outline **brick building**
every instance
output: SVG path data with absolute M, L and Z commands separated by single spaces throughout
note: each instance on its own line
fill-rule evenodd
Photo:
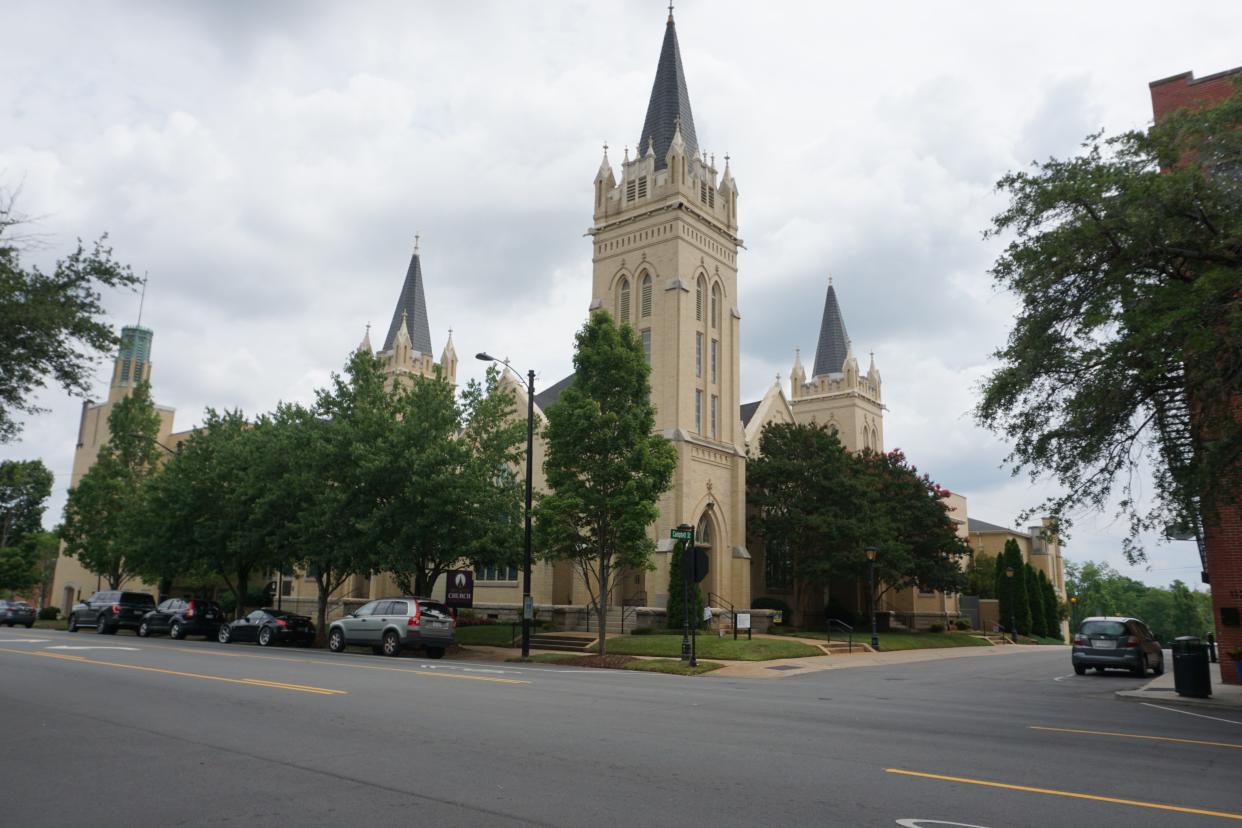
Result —
M 1242 580 L 1242 506 L 1236 501 L 1222 505 L 1214 516 L 1206 515 L 1202 541 L 1204 554 L 1205 578 L 1210 584 L 1215 625 L 1221 653 L 1220 666 L 1222 682 L 1239 684 L 1239 664 L 1226 655 L 1230 649 L 1242 648 Z M 1193 72 L 1187 72 L 1149 83 L 1154 117 L 1157 121 L 1181 108 L 1209 106 L 1230 97 L 1239 89 L 1238 76 L 1242 75 L 1242 66 L 1195 79 Z M 1236 415 L 1242 416 L 1242 400 L 1235 400 L 1233 408 Z

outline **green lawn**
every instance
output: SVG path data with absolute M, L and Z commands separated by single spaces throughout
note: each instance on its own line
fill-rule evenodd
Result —
M 623 669 L 629 670 L 653 672 L 681 675 L 701 675 L 721 668 L 725 665 L 719 663 L 703 661 L 697 661 L 696 666 L 692 668 L 688 663 L 681 662 L 680 659 L 655 659 L 634 661 L 624 665 Z
M 881 651 L 989 646 L 993 646 L 990 642 L 980 637 L 963 632 L 947 633 L 913 632 L 889 632 L 878 634 Z M 856 640 L 869 642 L 870 636 L 868 632 L 864 637 L 856 636 Z
M 475 645 L 505 647 L 513 646 L 513 628 L 508 624 L 490 624 L 459 627 L 455 630 L 455 642 L 460 645 Z
M 704 635 L 697 638 L 696 657 L 734 660 L 755 661 L 824 655 L 820 649 L 800 642 L 766 638 L 757 638 L 753 640 L 722 638 Z M 673 635 L 628 635 L 609 638 L 607 642 L 608 654 L 649 656 L 678 658 L 681 653 L 681 637 Z
M 65 630 L 67 623 L 65 619 L 61 619 L 57 620 L 37 620 L 35 623 L 35 628 L 44 629 Z

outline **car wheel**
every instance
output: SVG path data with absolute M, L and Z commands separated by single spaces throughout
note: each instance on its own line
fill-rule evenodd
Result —
M 329 651 L 337 653 L 344 651 L 346 647 L 346 640 L 343 631 L 339 628 L 335 628 L 330 631 L 328 642 Z
M 223 644 L 229 644 L 231 637 L 231 627 L 227 624 L 222 624 L 219 628 L 217 634 L 217 640 Z
M 1153 670 L 1154 675 L 1159 676 L 1164 674 L 1165 668 L 1163 655 L 1162 655 L 1156 666 Z
M 1093 669 L 1095 669 L 1096 673 L 1101 675 L 1105 673 L 1105 668 L 1102 666 L 1097 666 Z
M 23 625 L 28 629 L 31 629 L 33 626 L 33 622 Z
M 272 631 L 270 627 L 264 625 L 259 632 L 258 637 L 258 644 L 265 647 L 271 645 L 272 641 Z
M 1145 653 L 1140 654 L 1138 663 L 1131 671 L 1132 675 L 1136 677 L 1145 677 L 1147 672 L 1147 658 Z
M 67 626 L 67 632 L 74 633 L 78 632 L 78 627 L 76 621 L 76 616 L 72 614 L 68 617 Z
M 439 659 L 443 657 L 445 653 L 445 649 L 442 647 L 427 647 L 424 652 L 429 659 Z
M 107 634 L 108 631 L 106 623 L 102 616 L 97 619 L 97 623 L 96 630 L 97 634 Z
M 1074 671 L 1076 675 L 1080 676 L 1085 675 L 1087 669 L 1085 665 L 1079 664 L 1074 664 Z
M 180 640 L 184 638 L 181 622 L 174 621 L 170 628 L 169 636 L 175 640 Z
M 149 636 L 150 632 L 148 621 L 143 620 L 140 624 L 137 630 L 137 635 L 144 638 Z
M 384 655 L 392 657 L 400 656 L 401 648 L 399 635 L 394 631 L 391 630 L 384 634 L 383 641 L 382 651 Z

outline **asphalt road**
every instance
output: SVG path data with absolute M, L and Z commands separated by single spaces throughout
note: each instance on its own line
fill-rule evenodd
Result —
M 895 826 L 1191 826 L 1242 821 L 1242 714 L 1231 721 L 1115 699 L 1112 691 L 1141 685 L 1124 674 L 1075 677 L 1065 649 L 842 670 L 773 679 L 691 678 L 546 666 L 379 656 L 160 639 L 0 629 L 0 810 L 6 825 L 394 825 Z

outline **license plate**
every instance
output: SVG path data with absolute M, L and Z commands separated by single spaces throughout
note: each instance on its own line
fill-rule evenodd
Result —
M 443 628 L 447 626 L 448 622 L 441 620 L 429 620 L 424 623 L 430 628 Z
M 1096 649 L 1114 649 L 1116 645 L 1115 640 L 1109 639 L 1094 639 L 1092 642 L 1092 646 Z

